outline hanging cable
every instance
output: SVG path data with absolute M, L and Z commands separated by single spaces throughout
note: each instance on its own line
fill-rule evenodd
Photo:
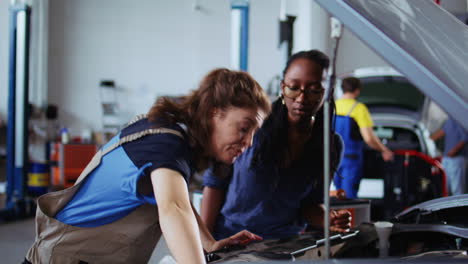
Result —
M 332 61 L 329 73 L 329 85 L 325 95 L 324 106 L 324 180 L 324 203 L 325 207 L 324 218 L 325 251 L 325 259 L 329 259 L 330 255 L 330 216 L 329 218 L 330 206 L 329 192 L 330 184 L 330 131 L 331 133 L 330 124 L 330 102 L 333 96 L 336 78 L 336 61 L 339 43 L 342 32 L 342 23 L 332 16 L 330 21 L 331 25 L 331 37 L 333 41 L 333 48 Z

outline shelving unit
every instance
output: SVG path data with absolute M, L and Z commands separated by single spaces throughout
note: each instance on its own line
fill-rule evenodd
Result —
M 100 83 L 100 94 L 102 113 L 102 120 L 104 140 L 106 141 L 110 138 L 117 133 L 123 124 L 119 109 L 118 98 L 118 89 L 113 80 L 102 80 Z

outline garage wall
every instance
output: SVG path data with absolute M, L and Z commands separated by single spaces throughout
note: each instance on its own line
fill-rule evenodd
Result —
M 210 7 L 200 12 L 192 9 L 192 1 L 185 0 L 169 1 L 142 0 L 137 2 L 125 0 L 106 0 L 102 1 L 86 0 L 51 0 L 50 4 L 49 59 L 49 102 L 60 106 L 60 119 L 63 124 L 71 128 L 72 135 L 82 128 L 100 129 L 101 118 L 99 81 L 103 79 L 114 79 L 119 89 L 118 96 L 122 112 L 128 116 L 146 112 L 158 95 L 176 95 L 185 93 L 194 87 L 204 72 L 213 67 L 229 65 L 228 56 L 222 56 L 229 50 L 229 32 L 222 29 L 229 28 L 229 23 L 222 18 L 228 17 L 229 7 L 227 1 L 210 1 Z
M 60 106 L 60 120 L 76 134 L 83 128 L 100 129 L 99 80 L 104 79 L 114 79 L 120 89 L 121 109 L 127 117 L 146 112 L 157 96 L 183 94 L 194 88 L 205 73 L 216 67 L 229 67 L 230 35 L 230 1 L 209 0 L 199 1 L 201 10 L 193 9 L 194 0 L 163 1 L 141 0 L 137 2 L 126 0 L 50 0 L 49 61 L 49 101 Z M 252 1 L 251 5 L 250 28 L 249 71 L 264 85 L 272 75 L 278 63 L 276 19 L 277 13 L 268 10 L 279 9 L 279 1 Z
M 345 28 L 342 37 L 340 41 L 337 60 L 337 73 L 339 74 L 348 72 L 353 70 L 357 68 L 373 66 L 390 66 L 384 60 L 358 38 L 350 31 Z
M 101 110 L 99 102 L 99 81 L 103 79 L 114 79 L 119 87 L 119 98 L 124 119 L 147 110 L 157 96 L 184 94 L 195 87 L 204 74 L 215 67 L 229 67 L 230 37 L 230 6 L 228 0 L 179 0 L 165 1 L 143 0 L 136 1 L 126 0 L 49 0 L 49 19 L 48 92 L 49 102 L 60 106 L 60 123 L 70 128 L 73 135 L 79 135 L 83 129 L 101 130 Z M 281 69 L 282 59 L 278 47 L 278 20 L 280 0 L 250 0 L 249 71 L 265 89 L 269 82 Z M 303 17 L 298 19 L 301 25 L 295 27 L 295 51 L 309 48 L 332 47 L 329 42 L 321 40 L 328 31 L 328 18 L 324 16 L 303 19 L 309 13 L 304 11 L 305 0 L 288 0 L 288 13 Z M 358 67 L 388 65 L 351 33 L 345 30 L 341 41 L 338 62 L 338 73 L 346 72 Z M 7 108 L 8 14 L 9 1 L 0 1 L 0 118 L 5 117 Z M 451 0 L 450 9 L 466 9 L 466 0 Z M 313 9 L 315 3 L 305 8 L 311 8 L 309 15 L 321 13 Z M 193 8 L 194 2 L 200 3 L 200 11 Z M 454 6 L 452 2 L 459 2 L 460 6 Z M 319 28 L 327 30 L 318 33 Z

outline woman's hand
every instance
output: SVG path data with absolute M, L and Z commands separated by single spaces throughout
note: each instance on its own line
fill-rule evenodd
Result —
M 387 149 L 382 152 L 381 153 L 383 160 L 387 162 L 390 161 L 392 161 L 394 158 L 394 153 L 391 151 Z
M 346 198 L 346 193 L 344 189 L 337 189 L 339 190 L 334 190 L 330 191 L 330 195 L 331 197 L 335 197 L 340 200 L 345 200 Z
M 352 218 L 351 213 L 347 210 L 332 210 L 330 213 L 330 230 L 336 232 L 346 232 L 350 230 Z
M 217 241 L 213 243 L 210 249 L 206 249 L 210 252 L 222 249 L 230 246 L 239 245 L 246 245 L 253 241 L 259 241 L 263 239 L 263 238 L 250 232 L 246 230 L 243 230 L 236 234 L 224 239 Z

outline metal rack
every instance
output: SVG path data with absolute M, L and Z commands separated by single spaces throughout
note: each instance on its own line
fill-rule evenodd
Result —
M 113 80 L 102 80 L 100 83 L 100 96 L 102 112 L 102 117 L 103 133 L 106 140 L 111 137 L 117 133 L 123 124 L 122 119 L 120 113 L 118 101 L 118 88 Z

